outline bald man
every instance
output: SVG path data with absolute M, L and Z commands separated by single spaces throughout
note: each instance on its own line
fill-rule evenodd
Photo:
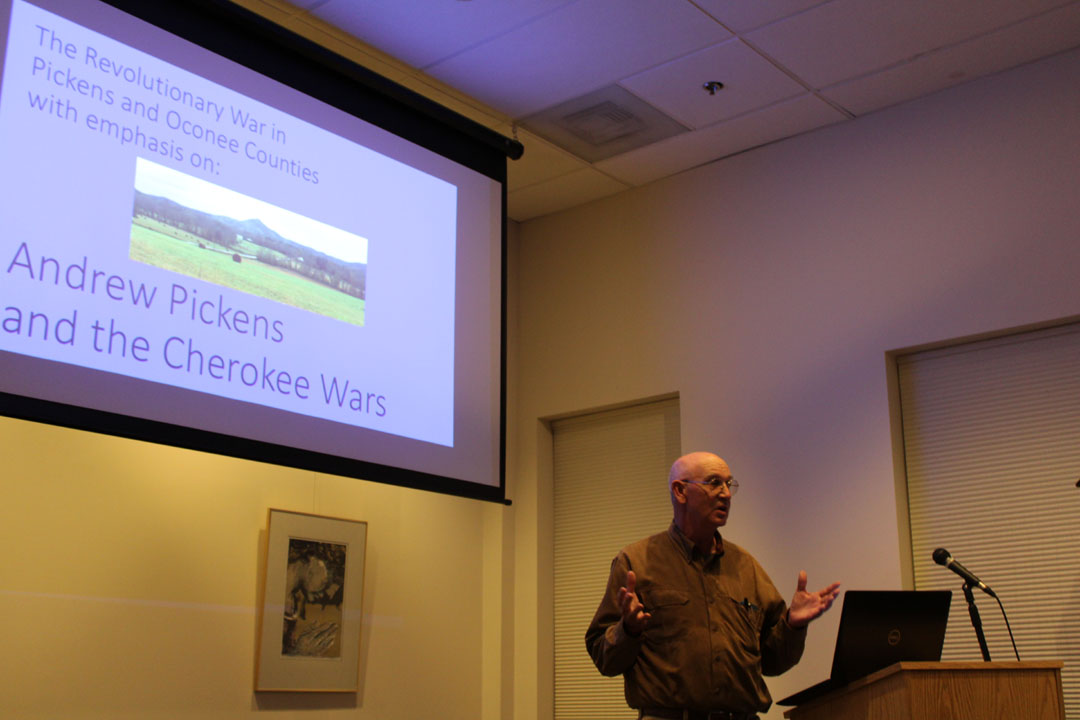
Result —
M 681 457 L 672 465 L 668 480 L 674 519 L 668 530 L 623 548 L 613 561 L 606 592 L 587 631 L 585 643 L 596 666 L 606 676 L 623 675 L 626 700 L 644 720 L 749 720 L 770 707 L 772 700 L 762 676 L 780 674 L 795 665 L 803 653 L 807 625 L 830 608 L 838 593 L 838 582 L 816 592 L 806 591 L 806 572 L 800 572 L 791 605 L 787 605 L 754 557 L 718 533 L 728 520 L 733 492 L 739 488 L 726 462 L 712 453 L 696 452 Z

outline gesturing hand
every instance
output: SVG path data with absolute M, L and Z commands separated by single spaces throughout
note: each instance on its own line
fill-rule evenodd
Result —
M 622 622 L 627 632 L 632 635 L 639 635 L 645 630 L 651 617 L 650 613 L 646 612 L 635 591 L 636 581 L 636 574 L 632 571 L 628 571 L 627 575 L 626 586 L 619 588 L 617 598 L 622 614 Z
M 788 610 L 788 623 L 791 627 L 798 628 L 802 627 L 821 615 L 829 609 L 839 593 L 839 583 L 834 583 L 822 590 L 815 592 L 806 591 L 807 581 L 807 575 L 805 571 L 800 571 L 796 591 Z

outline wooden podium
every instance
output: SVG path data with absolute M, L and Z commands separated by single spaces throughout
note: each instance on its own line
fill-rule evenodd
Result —
M 997 718 L 1012 720 L 1065 720 L 1061 677 L 1062 662 L 1033 662 L 900 662 L 869 675 L 829 694 L 784 712 L 784 716 L 793 720 L 908 720 L 925 718 L 935 720 L 979 720 Z

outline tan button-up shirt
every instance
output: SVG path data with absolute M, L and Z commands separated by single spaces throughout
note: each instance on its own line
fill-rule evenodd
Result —
M 666 708 L 704 711 L 765 712 L 772 703 L 762 675 L 777 675 L 796 665 L 802 654 L 807 630 L 790 628 L 786 620 L 786 604 L 763 569 L 751 555 L 733 543 L 717 539 L 720 550 L 703 556 L 673 523 L 666 532 L 654 535 L 624 548 L 613 560 L 607 590 L 585 635 L 588 652 L 601 673 L 611 676 L 623 673 L 626 700 L 633 709 Z M 637 638 L 625 632 L 617 599 L 618 588 L 625 585 L 628 569 L 636 573 L 636 592 L 651 618 L 645 631 Z

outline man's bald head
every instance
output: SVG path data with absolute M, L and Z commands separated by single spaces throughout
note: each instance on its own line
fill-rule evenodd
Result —
M 719 468 L 720 466 L 730 474 L 730 470 L 727 464 L 723 459 L 711 452 L 697 451 L 682 456 L 673 463 L 669 472 L 668 482 L 670 487 L 675 480 L 698 479 L 703 467 Z
M 731 491 L 714 491 L 715 482 L 732 480 L 732 474 L 726 462 L 714 453 L 699 451 L 686 454 L 675 461 L 670 469 L 668 481 L 675 522 L 687 536 L 703 545 L 707 543 L 717 528 L 726 524 L 731 504 Z

